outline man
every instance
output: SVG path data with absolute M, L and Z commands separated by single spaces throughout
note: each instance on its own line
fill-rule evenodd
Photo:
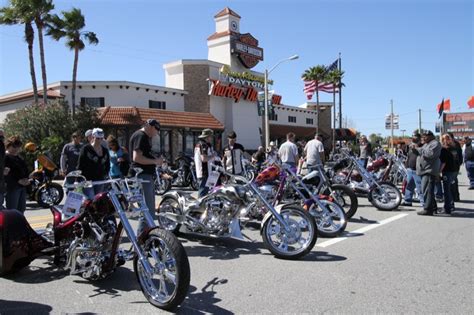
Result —
M 463 161 L 463 157 L 462 148 L 459 142 L 455 139 L 454 135 L 451 132 L 447 134 L 450 136 L 452 142 L 450 146 L 450 151 L 453 156 L 455 165 L 455 172 L 454 181 L 452 187 L 452 192 L 453 198 L 455 202 L 459 202 L 460 201 L 460 197 L 458 183 L 458 177 L 461 165 L 462 165 Z
M 206 195 L 209 189 L 206 185 L 209 175 L 210 171 L 212 171 L 210 166 L 214 159 L 215 153 L 212 146 L 212 142 L 214 133 L 212 129 L 204 129 L 198 137 L 199 141 L 196 146 L 194 152 L 194 159 L 196 170 L 196 175 L 199 182 L 199 186 L 198 197 L 202 197 Z
M 223 164 L 227 172 L 231 173 L 235 175 L 242 175 L 244 171 L 242 161 L 244 151 L 244 147 L 240 144 L 236 142 L 236 133 L 233 131 L 228 134 L 228 145 L 224 148 L 223 155 Z
M 93 138 L 92 134 L 93 130 L 91 129 L 90 129 L 85 132 L 85 144 L 88 144 L 92 142 L 92 138 Z
M 304 148 L 303 152 L 305 156 L 307 167 L 310 171 L 314 170 L 317 165 L 322 165 L 324 161 L 325 157 L 324 150 L 324 146 L 322 142 L 322 136 L 317 134 L 316 134 L 314 139 L 309 141 Z
M 66 144 L 63 148 L 60 159 L 60 176 L 64 176 L 73 171 L 77 169 L 78 160 L 80 152 L 82 147 L 80 134 L 78 132 L 74 132 L 71 138 L 71 142 Z
M 418 215 L 433 215 L 437 210 L 437 205 L 434 193 L 435 184 L 438 180 L 440 175 L 440 169 L 441 161 L 440 163 L 441 144 L 435 138 L 433 133 L 429 130 L 422 133 L 422 147 L 416 149 L 417 158 L 416 163 L 416 174 L 421 176 L 423 200 L 423 211 L 418 212 Z
M 253 155 L 252 160 L 255 163 L 257 172 L 260 172 L 262 166 L 265 161 L 265 151 L 263 146 L 259 146 L 257 152 Z
M 5 170 L 5 151 L 4 136 L 4 132 L 1 128 L 0 131 L 0 210 L 4 209 L 4 205 L 3 207 L 5 196 L 5 180 L 4 176 L 8 174 L 4 174 Z
M 405 163 L 407 170 L 406 186 L 405 190 L 403 206 L 412 206 L 413 196 L 415 189 L 416 189 L 420 203 L 423 207 L 423 197 L 421 187 L 421 177 L 416 174 L 416 162 L 418 154 L 417 149 L 422 146 L 421 139 L 421 135 L 416 131 L 415 131 L 412 138 L 412 142 L 410 146 L 410 149 L 407 154 L 407 159 Z
M 452 152 L 457 151 L 451 138 L 448 133 L 441 136 L 442 149 L 440 154 L 440 158 L 441 164 L 440 171 L 442 175 L 442 184 L 444 195 L 444 210 L 446 214 L 451 214 L 455 209 L 455 203 L 454 197 L 452 193 L 453 189 L 452 188 L 455 176 L 457 176 L 458 169 L 457 168 L 456 161 Z
M 136 167 L 140 168 L 143 170 L 138 177 L 148 182 L 143 183 L 143 187 L 145 202 L 153 218 L 156 219 L 156 213 L 154 185 L 153 176 L 155 173 L 155 167 L 163 162 L 162 158 L 157 158 L 152 155 L 152 138 L 158 135 L 160 130 L 160 125 L 158 121 L 154 119 L 147 119 L 142 128 L 133 133 L 130 139 L 130 146 L 132 153 L 132 159 L 131 168 Z M 146 224 L 143 218 L 141 218 L 139 224 L 138 231 L 141 232 Z
M 360 144 L 359 148 L 360 148 L 359 160 L 361 165 L 365 168 L 367 167 L 368 160 L 369 158 L 372 154 L 372 148 L 370 143 L 367 139 L 365 135 L 362 135 L 360 139 Z
M 270 141 L 269 146 L 267 149 L 267 159 L 269 164 L 271 164 L 278 160 L 278 151 L 277 149 L 274 141 Z
M 287 141 L 282 144 L 278 152 L 279 157 L 282 163 L 287 165 L 291 167 L 296 167 L 297 163 L 299 159 L 298 154 L 298 149 L 295 143 L 295 134 L 291 132 L 286 135 Z
M 469 190 L 474 190 L 474 151 L 472 145 L 472 141 L 467 135 L 464 139 L 465 144 L 464 145 L 462 151 L 463 151 L 463 155 L 466 171 L 469 181 Z

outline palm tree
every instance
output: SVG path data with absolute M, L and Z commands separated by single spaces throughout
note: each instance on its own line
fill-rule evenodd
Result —
M 72 115 L 75 116 L 75 101 L 76 83 L 79 52 L 85 48 L 85 40 L 90 44 L 96 45 L 99 41 L 95 33 L 94 32 L 82 31 L 86 24 L 85 23 L 85 19 L 80 9 L 74 8 L 70 11 L 62 11 L 63 18 L 61 18 L 57 15 L 52 15 L 48 24 L 47 32 L 46 34 L 57 40 L 64 38 L 66 39 L 66 46 L 74 51 L 74 58 L 72 84 Z
M 344 71 L 338 70 L 340 69 L 336 69 L 327 73 L 327 82 L 332 83 L 335 88 L 333 91 L 333 136 L 332 134 L 333 140 L 333 151 L 335 147 L 335 140 L 336 118 L 336 87 L 339 92 L 339 90 L 344 84 L 342 83 L 342 79 L 344 75 Z
M 305 71 L 302 75 L 303 80 L 308 81 L 314 81 L 316 82 L 316 86 L 317 116 L 317 120 L 316 133 L 319 133 L 320 121 L 319 95 L 318 87 L 319 83 L 324 82 L 326 79 L 327 74 L 326 67 L 323 65 L 318 65 L 314 67 L 311 67 Z
M 25 24 L 25 36 L 24 38 L 27 43 L 28 49 L 29 60 L 34 100 L 35 105 L 38 105 L 38 94 L 35 70 L 34 63 L 33 48 L 34 36 L 34 30 L 32 26 L 34 18 L 25 2 L 20 0 L 11 0 L 10 5 L 6 7 L 0 8 L 0 24 L 7 25 Z
M 31 8 L 31 13 L 34 17 L 34 21 L 37 28 L 38 34 L 38 39 L 40 51 L 41 68 L 42 72 L 43 90 L 43 103 L 47 105 L 47 80 L 45 60 L 43 38 L 43 30 L 45 26 L 45 22 L 49 19 L 50 14 L 48 13 L 54 9 L 54 5 L 51 0 L 22 0 L 27 3 L 28 3 Z

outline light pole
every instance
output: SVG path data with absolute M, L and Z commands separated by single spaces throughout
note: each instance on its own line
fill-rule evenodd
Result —
M 265 148 L 268 148 L 270 140 L 270 136 L 268 110 L 268 75 L 277 67 L 282 63 L 288 61 L 294 60 L 300 58 L 297 54 L 292 56 L 281 60 L 269 70 L 265 69 L 264 76 L 264 129 L 265 139 L 264 144 L 265 142 Z
M 404 138 L 404 134 L 406 130 L 404 129 L 399 130 L 402 132 L 402 138 Z

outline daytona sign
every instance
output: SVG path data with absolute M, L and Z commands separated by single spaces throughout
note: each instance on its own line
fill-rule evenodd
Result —
M 221 81 L 212 79 L 208 79 L 209 83 L 209 95 L 212 96 L 224 97 L 233 99 L 236 104 L 242 100 L 256 103 L 258 99 L 258 90 L 252 87 L 241 87 L 230 84 L 228 85 L 222 83 Z M 275 105 L 280 105 L 282 97 L 279 95 L 274 94 L 272 97 L 272 103 Z

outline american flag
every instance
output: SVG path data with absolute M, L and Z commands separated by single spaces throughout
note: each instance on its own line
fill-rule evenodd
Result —
M 340 90 L 336 87 L 338 86 L 333 84 L 334 83 L 320 82 L 318 86 L 318 91 L 323 92 L 330 93 L 334 93 L 334 92 L 338 93 L 339 91 Z
M 339 59 L 336 59 L 332 64 L 327 67 L 326 68 L 326 74 L 334 70 L 338 69 L 338 63 Z
M 304 92 L 306 95 L 308 100 L 311 100 L 313 96 L 315 91 L 316 91 L 316 81 L 312 80 L 308 81 L 304 81 Z
M 333 83 L 321 82 L 318 85 L 314 80 L 312 81 L 304 81 L 304 91 L 306 95 L 308 100 L 311 100 L 317 88 L 319 92 L 324 92 L 328 93 L 339 92 L 338 88 Z

